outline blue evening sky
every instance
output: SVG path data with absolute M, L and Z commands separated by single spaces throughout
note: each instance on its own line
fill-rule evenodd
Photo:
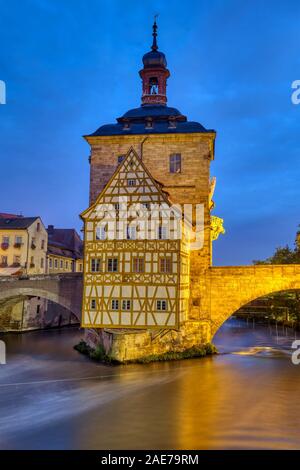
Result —
M 168 105 L 177 107 L 189 118 L 217 131 L 216 158 L 212 165 L 212 174 L 217 176 L 214 213 L 225 219 L 226 234 L 214 243 L 214 260 L 216 264 L 243 264 L 271 255 L 277 245 L 293 244 L 295 233 L 300 220 L 300 161 L 300 107 L 291 103 L 291 83 L 300 77 L 300 0 L 277 1 L 249 0 L 150 0 L 0 0 L 0 78 L 7 84 L 7 105 L 0 105 L 0 211 L 22 213 L 29 216 L 40 215 L 46 225 L 50 223 L 58 227 L 82 227 L 78 214 L 88 206 L 89 168 L 88 162 L 89 146 L 81 137 L 140 104 L 141 86 L 138 71 L 141 67 L 141 58 L 151 45 L 151 27 L 154 13 L 159 13 L 159 47 L 166 54 L 171 75 L 168 87 Z

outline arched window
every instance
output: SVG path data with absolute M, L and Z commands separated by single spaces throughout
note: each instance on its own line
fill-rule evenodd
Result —
M 150 95 L 154 95 L 158 94 L 158 81 L 156 77 L 151 77 L 149 80 L 149 93 Z

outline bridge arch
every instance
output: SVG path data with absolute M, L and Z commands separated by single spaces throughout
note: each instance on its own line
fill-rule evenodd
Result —
M 75 316 L 80 323 L 81 317 L 82 293 L 82 273 L 65 273 L 63 274 L 53 274 L 33 275 L 21 277 L 4 276 L 0 278 L 0 303 L 11 302 L 15 299 L 23 299 L 37 297 L 43 298 L 63 307 Z
M 255 265 L 257 266 L 210 268 L 209 277 L 210 295 L 209 302 L 209 306 L 211 322 L 211 336 L 212 338 L 224 322 L 238 310 L 252 301 L 271 294 L 285 291 L 300 290 L 300 265 Z
M 80 317 L 79 312 L 70 305 L 70 299 L 64 297 L 54 292 L 39 288 L 25 287 L 19 288 L 8 288 L 0 291 L 0 303 L 12 300 L 23 300 L 34 297 L 39 297 L 48 300 L 57 304 L 72 312 L 80 322 Z

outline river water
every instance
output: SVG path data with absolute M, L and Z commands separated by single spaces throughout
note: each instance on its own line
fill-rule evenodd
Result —
M 300 367 L 291 363 L 291 344 L 295 337 L 295 332 L 255 325 L 232 319 L 223 325 L 214 339 L 221 354 L 208 358 L 144 365 L 108 366 L 94 363 L 71 348 L 83 335 L 77 328 L 1 336 L 7 344 L 7 365 L 0 365 L 0 449 L 292 449 L 300 449 Z

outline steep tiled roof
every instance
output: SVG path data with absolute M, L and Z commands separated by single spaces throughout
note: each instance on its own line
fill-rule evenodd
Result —
M 71 257 L 75 259 L 82 258 L 83 254 L 83 242 L 78 234 L 75 229 L 57 229 L 50 225 L 47 230 L 48 234 L 48 252 L 52 254 Z

